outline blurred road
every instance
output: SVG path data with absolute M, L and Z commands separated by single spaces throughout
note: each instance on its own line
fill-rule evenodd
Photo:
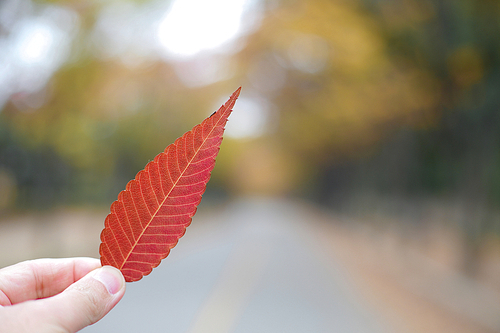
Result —
M 128 284 L 125 299 L 103 320 L 83 332 L 188 332 L 192 333 L 259 332 L 392 332 L 379 321 L 365 302 L 357 296 L 346 272 L 322 250 L 316 238 L 316 222 L 310 214 L 289 202 L 261 199 L 241 201 L 228 206 L 223 212 L 212 216 L 196 216 L 184 237 L 163 263 L 149 275 L 139 282 Z
M 456 237 L 449 237 L 450 230 L 435 228 L 430 234 L 437 240 L 438 248 L 401 221 L 394 225 L 406 225 L 404 235 L 390 224 L 388 216 L 382 216 L 384 227 L 373 218 L 363 224 L 353 217 L 328 214 L 304 203 L 285 199 L 245 198 L 220 206 L 213 206 L 203 202 L 185 235 L 158 268 L 138 282 L 128 284 L 124 299 L 100 322 L 82 332 L 159 332 L 180 333 L 301 332 L 468 333 L 500 333 L 500 294 L 497 286 L 466 276 L 442 259 L 461 255 L 452 245 Z M 0 267 L 23 260 L 43 257 L 98 256 L 99 236 L 107 211 L 63 210 L 44 214 L 17 216 L 0 220 Z

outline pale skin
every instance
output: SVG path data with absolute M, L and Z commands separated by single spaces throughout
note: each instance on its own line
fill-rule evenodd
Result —
M 64 259 L 41 259 L 22 262 L 11 266 L 0 269 L 0 333 L 25 333 L 30 332 L 71 333 L 76 332 L 100 320 L 120 301 L 125 292 L 125 281 L 119 270 L 110 266 L 101 267 L 100 260 L 91 258 L 66 258 Z

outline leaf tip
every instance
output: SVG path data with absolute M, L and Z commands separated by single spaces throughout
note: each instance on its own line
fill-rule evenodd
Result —
M 241 90 L 242 87 L 241 86 L 232 94 L 231 98 L 234 98 L 235 99 L 239 97 Z

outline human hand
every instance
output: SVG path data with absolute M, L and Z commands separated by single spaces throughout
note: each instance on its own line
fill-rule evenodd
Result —
M 98 321 L 112 309 L 121 299 L 125 292 L 125 281 L 120 271 L 110 266 L 101 267 L 100 260 L 91 258 L 69 258 L 65 259 L 41 259 L 23 262 L 4 268 L 0 270 L 0 333 L 49 332 L 75 332 Z

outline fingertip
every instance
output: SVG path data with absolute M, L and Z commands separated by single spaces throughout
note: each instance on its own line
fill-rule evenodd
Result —
M 110 266 L 104 266 L 97 269 L 92 273 L 91 277 L 103 284 L 109 294 L 114 295 L 118 293 L 121 290 L 125 288 L 125 281 L 123 276 L 121 272 L 117 268 Z

